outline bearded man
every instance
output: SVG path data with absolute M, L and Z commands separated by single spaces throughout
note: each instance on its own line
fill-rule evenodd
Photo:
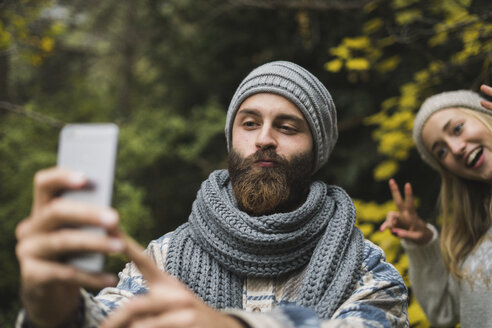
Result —
M 385 259 L 382 250 L 365 239 L 355 224 L 355 210 L 351 199 L 341 188 L 312 180 L 312 175 L 326 163 L 338 137 L 335 106 L 330 94 L 318 79 L 299 65 L 283 61 L 268 63 L 256 68 L 242 81 L 232 99 L 227 114 L 225 132 L 229 152 L 228 169 L 215 171 L 202 183 L 187 223 L 149 244 L 145 253 L 131 240 L 118 231 L 118 219 L 115 211 L 55 199 L 56 192 L 63 188 L 79 188 L 87 183 L 81 175 L 56 168 L 40 172 L 35 179 L 35 200 L 31 216 L 19 224 L 17 254 L 20 261 L 24 309 L 18 317 L 18 326 L 35 327 L 148 327 L 408 327 L 407 290 L 399 274 Z M 104 288 L 96 298 L 78 287 L 102 287 L 112 284 L 107 275 L 82 272 L 57 261 L 59 256 L 74 251 L 122 252 L 132 260 L 120 274 L 118 286 Z M 59 227 L 81 222 L 103 227 L 109 232 L 107 237 L 98 237 L 97 241 L 87 232 L 61 231 Z M 85 234 L 83 238 L 68 238 L 70 233 Z

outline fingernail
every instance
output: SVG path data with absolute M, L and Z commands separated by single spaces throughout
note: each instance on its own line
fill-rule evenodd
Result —
M 117 238 L 111 238 L 109 242 L 111 250 L 114 252 L 119 252 L 123 250 L 124 248 L 124 244 L 122 240 Z
M 70 184 L 77 185 L 77 186 L 82 184 L 86 182 L 86 177 L 83 173 L 79 172 L 74 172 L 70 174 L 69 179 Z
M 107 226 L 111 226 L 117 223 L 118 219 L 118 217 L 115 212 L 107 210 L 102 212 L 100 219 L 103 224 Z

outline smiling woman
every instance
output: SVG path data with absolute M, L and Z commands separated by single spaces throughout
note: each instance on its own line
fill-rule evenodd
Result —
M 398 212 L 389 212 L 381 230 L 388 228 L 401 239 L 410 260 L 410 277 L 416 297 L 432 325 L 448 327 L 460 322 L 462 327 L 487 327 L 492 321 L 490 310 L 490 301 L 492 297 L 492 222 L 491 218 L 492 208 L 491 189 L 492 183 L 492 104 L 472 91 L 459 90 L 435 95 L 427 99 L 422 105 L 414 121 L 413 137 L 422 159 L 441 174 L 441 198 L 442 230 L 440 239 L 436 228 L 424 222 L 418 215 L 415 210 L 411 185 L 407 182 L 404 187 L 405 198 L 401 196 L 395 181 L 391 179 L 389 183 L 393 198 L 398 208 Z M 492 88 L 484 85 L 480 90 L 492 97 Z
M 429 117 L 422 130 L 422 137 L 424 145 L 443 167 L 455 175 L 465 179 L 483 181 L 492 184 L 492 133 L 488 122 L 492 120 L 492 116 L 479 112 L 463 108 L 452 108 L 439 111 Z

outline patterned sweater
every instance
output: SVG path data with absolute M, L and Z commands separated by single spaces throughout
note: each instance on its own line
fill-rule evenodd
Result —
M 243 292 L 243 304 L 242 309 L 225 309 L 224 312 L 241 318 L 253 328 L 301 328 L 320 327 L 324 328 L 339 327 L 409 327 L 407 309 L 408 293 L 400 275 L 394 267 L 385 261 L 385 255 L 379 247 L 366 240 L 364 248 L 364 259 L 361 270 L 362 274 L 352 294 L 337 310 L 330 320 L 320 320 L 313 309 L 296 306 L 295 299 L 299 292 L 304 272 L 298 272 L 282 279 L 270 279 L 250 278 L 244 279 Z M 130 299 L 134 295 L 146 293 L 147 287 L 139 271 L 133 263 L 128 263 L 125 268 L 119 275 L 120 280 L 117 286 L 113 288 L 105 288 L 95 297 L 82 290 L 81 294 L 84 301 L 84 328 L 97 327 L 99 322 L 111 311 Z M 172 232 L 158 239 L 153 241 L 148 245 L 147 252 L 154 260 L 159 268 L 163 270 L 169 241 Z M 18 327 L 27 326 L 22 324 L 25 319 L 22 312 L 18 319 Z

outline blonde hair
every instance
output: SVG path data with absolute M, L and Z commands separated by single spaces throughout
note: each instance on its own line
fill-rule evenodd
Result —
M 469 180 L 458 177 L 441 167 L 440 171 L 442 180 L 440 197 L 441 211 L 443 219 L 441 237 L 441 249 L 446 267 L 453 276 L 459 279 L 464 277 L 461 268 L 462 264 L 465 259 L 480 241 L 491 225 L 491 214 L 492 210 L 491 193 L 491 187 L 487 182 Z M 479 119 L 487 128 L 492 133 L 492 116 L 476 111 L 459 107 L 459 109 Z

